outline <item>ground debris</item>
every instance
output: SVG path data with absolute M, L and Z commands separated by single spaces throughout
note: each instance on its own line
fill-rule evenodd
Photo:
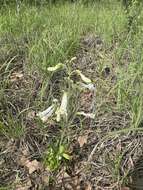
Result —
M 40 163 L 41 162 L 39 162 L 36 160 L 31 161 L 29 160 L 24 156 L 22 157 L 21 157 L 20 161 L 20 165 L 26 167 L 28 169 L 29 173 L 29 174 L 33 174 L 32 173 L 41 169 L 42 169 L 42 167 Z
M 19 185 L 16 185 L 15 189 L 18 190 L 29 190 L 32 186 L 31 180 L 29 179 L 25 181 L 21 184 L 23 185 L 17 184 Z
M 88 135 L 83 135 L 85 136 L 79 136 L 78 139 L 79 144 L 81 148 L 85 145 L 83 144 L 86 144 L 87 143 Z

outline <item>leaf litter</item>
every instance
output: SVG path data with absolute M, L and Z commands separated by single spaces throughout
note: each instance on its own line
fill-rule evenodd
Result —
M 80 147 L 81 149 L 84 145 L 85 144 L 87 143 L 88 135 L 83 135 L 85 136 L 80 136 L 79 135 L 78 140 Z

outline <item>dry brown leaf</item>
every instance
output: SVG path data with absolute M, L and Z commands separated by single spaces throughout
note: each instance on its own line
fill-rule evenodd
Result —
M 87 143 L 88 135 L 83 135 L 85 136 L 80 136 L 79 135 L 78 140 L 80 147 L 81 149 L 84 145 L 85 144 Z
M 49 175 L 43 175 L 42 178 L 42 182 L 43 180 L 44 184 L 48 184 L 49 182 Z
M 35 118 L 36 114 L 36 112 L 34 111 L 30 111 L 27 116 L 29 118 L 27 119 L 31 119 Z
M 25 156 L 25 155 L 21 157 L 19 161 L 19 165 L 24 166 L 25 166 L 25 165 L 28 160 Z
M 31 174 L 35 171 L 39 170 L 41 167 L 40 161 L 39 163 L 37 160 L 30 161 L 28 160 L 25 164 L 25 165 L 28 169 L 29 170 L 29 174 Z
M 92 190 L 91 184 L 89 183 L 88 183 L 85 188 L 85 190 Z
M 24 156 L 22 156 L 19 162 L 20 165 L 28 168 L 29 172 L 29 174 L 31 174 L 35 171 L 41 169 L 42 167 L 40 163 L 41 162 L 36 161 L 38 160 L 29 161 L 28 158 L 27 158 Z
M 120 141 L 116 146 L 116 147 L 119 153 L 120 152 L 122 151 L 122 146 Z
M 32 186 L 31 180 L 29 178 L 29 180 L 25 182 L 25 183 L 21 185 L 17 185 L 16 188 L 16 190 L 29 190 Z
M 66 172 L 66 168 L 64 166 L 61 170 L 61 172 L 60 170 L 57 176 L 57 179 L 58 183 L 62 183 L 62 180 L 67 178 L 71 178 L 69 174 Z
M 128 187 L 122 187 L 121 190 L 130 190 L 130 188 Z
M 23 78 L 24 74 L 23 76 L 22 72 L 16 72 L 12 73 L 12 75 L 10 77 L 11 82 L 14 82 Z
M 28 156 L 29 155 L 29 151 L 28 148 L 25 148 L 22 152 L 23 156 Z

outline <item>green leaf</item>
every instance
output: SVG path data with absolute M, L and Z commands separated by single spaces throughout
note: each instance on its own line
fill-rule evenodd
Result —
M 59 62 L 56 66 L 52 67 L 48 67 L 47 70 L 51 72 L 57 71 L 58 70 L 64 68 L 64 64 L 60 63 Z
M 76 70 L 76 73 L 81 77 L 82 81 L 89 84 L 90 83 L 92 83 L 92 81 L 84 75 L 82 73 L 80 70 Z
M 66 154 L 68 153 L 64 153 L 62 154 L 63 158 L 67 159 L 65 160 L 70 160 L 71 159 L 70 155 Z
M 62 145 L 60 145 L 59 149 L 59 153 L 62 154 L 64 153 L 65 149 L 66 148 Z

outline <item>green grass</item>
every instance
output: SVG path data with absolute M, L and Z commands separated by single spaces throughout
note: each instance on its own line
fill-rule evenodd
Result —
M 1 122 L 0 129 L 0 134 L 4 135 L 5 136 L 9 139 L 10 138 L 16 139 L 18 138 L 22 138 L 24 134 L 24 127 L 22 126 L 22 122 L 20 121 L 16 118 L 12 117 L 12 115 L 7 115 L 6 121 L 7 123 L 7 125 L 5 125 L 2 123 Z
M 19 15 L 16 14 L 16 10 L 12 9 L 8 10 L 2 12 L 0 16 L 0 36 L 7 38 L 8 42 L 2 50 L 5 52 L 16 49 L 16 52 L 12 54 L 18 53 L 18 50 L 22 49 L 25 53 L 27 58 L 30 65 L 38 65 L 41 69 L 45 69 L 47 66 L 56 64 L 64 61 L 75 52 L 76 48 L 78 47 L 78 43 L 81 36 L 89 31 L 96 32 L 97 34 L 101 34 L 110 40 L 113 35 L 120 33 L 123 29 L 125 22 L 125 18 L 124 14 L 121 14 L 121 7 L 114 4 L 114 8 L 112 11 L 112 7 L 108 6 L 107 8 L 97 4 L 93 6 L 86 7 L 82 5 L 68 4 L 63 4 L 65 5 L 60 5 L 49 7 L 38 8 L 34 7 L 26 7 L 24 4 L 21 8 Z M 15 44 L 15 41 L 20 43 L 20 45 Z

